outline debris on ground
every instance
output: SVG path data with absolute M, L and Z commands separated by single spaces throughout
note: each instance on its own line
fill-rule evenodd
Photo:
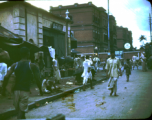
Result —
M 103 103 L 107 103 L 105 101 L 103 102 L 97 103 L 96 106 L 99 107 L 99 106 L 105 104 Z
M 47 102 L 44 104 L 47 105 L 49 103 Z

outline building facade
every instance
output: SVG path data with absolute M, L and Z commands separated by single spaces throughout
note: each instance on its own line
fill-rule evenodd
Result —
M 115 27 L 117 28 L 117 47 L 118 51 L 131 51 L 133 49 L 132 42 L 132 32 L 127 29 L 129 28 L 123 28 L 122 26 L 118 27 L 120 26 Z M 125 43 L 129 43 L 131 45 L 130 49 L 126 50 L 124 47 Z
M 71 51 L 70 47 L 71 47 L 69 43 L 68 42 L 68 32 L 66 29 L 67 27 L 69 31 L 70 29 L 70 25 L 72 21 L 70 20 L 65 19 L 64 17 L 58 16 L 55 15 L 42 9 L 36 7 L 26 2 L 5 2 L 0 4 L 0 20 L 1 26 L 2 26 L 7 29 L 23 38 L 23 40 L 31 42 L 31 38 L 32 40 L 32 42 L 40 47 L 43 46 L 53 46 L 51 47 L 55 48 L 56 52 L 59 56 L 66 56 L 71 53 L 68 51 Z M 49 58 L 49 54 L 47 53 L 41 54 L 42 55 L 45 57 L 45 62 L 49 63 L 48 64 L 47 66 L 51 66 L 49 64 L 50 59 Z M 35 57 L 37 58 L 40 55 L 36 53 Z
M 117 49 L 117 35 L 116 22 L 115 17 L 113 15 L 109 15 L 109 19 L 110 31 L 110 49 L 118 50 Z
M 75 3 L 74 5 L 66 6 L 51 7 L 50 12 L 51 12 L 59 16 L 61 16 L 65 17 L 65 13 L 68 8 L 70 20 L 73 20 L 73 24 L 71 24 L 71 31 L 74 35 L 74 36 L 77 40 L 77 51 L 83 53 L 89 53 L 100 52 L 104 52 L 108 50 L 108 38 L 107 34 L 108 22 L 108 17 L 105 9 L 101 7 L 97 7 L 90 2 L 89 2 L 85 4 L 79 4 Z M 113 21 L 111 18 L 111 22 L 113 25 Z M 116 34 L 112 35 L 115 37 Z

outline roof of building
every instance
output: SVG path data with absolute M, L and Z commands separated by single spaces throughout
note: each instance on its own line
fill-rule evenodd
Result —
M 89 3 L 80 4 L 76 3 L 72 5 L 70 5 L 64 6 L 60 5 L 57 7 L 52 7 L 51 5 L 51 9 L 52 11 L 62 9 L 70 9 L 77 8 L 81 8 L 84 7 L 82 8 L 87 7 L 91 7 L 89 6 L 97 8 L 98 10 L 106 12 L 104 11 L 106 11 L 103 7 L 99 7 L 95 6 L 92 2 L 87 2 Z M 92 4 L 89 4 L 90 3 Z M 76 5 L 78 6 L 75 6 Z
M 22 1 L 14 2 L 16 1 L 12 2 L 13 1 L 9 2 L 11 1 L 7 2 L 0 3 L 0 9 L 5 9 L 3 8 L 11 7 L 18 4 L 22 4 L 22 5 L 34 8 L 36 11 L 39 11 L 49 15 L 63 20 L 68 21 L 72 23 L 73 21 L 69 19 L 65 19 L 64 17 L 56 15 L 45 10 L 41 8 L 39 8 L 35 6 L 30 4 L 31 3 L 25 2 L 20 2 Z

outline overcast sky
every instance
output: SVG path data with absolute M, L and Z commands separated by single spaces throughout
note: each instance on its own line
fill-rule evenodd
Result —
M 139 37 L 142 35 L 145 35 L 147 39 L 147 42 L 150 42 L 150 36 L 149 17 L 149 13 L 151 13 L 151 7 L 150 3 L 146 0 L 109 0 L 110 15 L 111 13 L 115 18 L 118 26 L 121 26 L 126 27 L 131 31 L 132 31 L 133 42 L 133 46 L 139 48 L 141 44 L 139 41 Z M 48 11 L 49 11 L 50 6 L 56 7 L 59 5 L 74 5 L 72 4 L 77 3 L 79 4 L 91 2 L 98 7 L 102 7 L 106 9 L 107 11 L 107 6 L 108 6 L 107 2 L 108 0 L 69 0 L 25 0 L 28 2 L 37 7 L 42 8 Z

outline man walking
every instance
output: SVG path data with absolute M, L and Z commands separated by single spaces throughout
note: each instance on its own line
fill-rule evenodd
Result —
M 30 85 L 33 78 L 33 75 L 35 79 L 41 95 L 43 95 L 41 87 L 40 78 L 40 72 L 38 68 L 34 63 L 30 63 L 29 58 L 30 54 L 30 50 L 28 48 L 24 47 L 23 46 L 20 50 L 21 60 L 19 62 L 15 63 L 12 65 L 10 70 L 9 70 L 4 78 L 3 87 L 3 91 L 2 95 L 5 96 L 6 88 L 9 78 L 14 71 L 16 77 L 14 89 L 14 98 L 13 105 L 14 105 L 17 112 L 17 118 L 20 119 L 25 119 L 25 112 L 29 111 L 28 110 L 28 102 L 30 90 Z
M 92 83 L 92 79 L 91 66 L 91 60 L 90 62 L 89 57 L 87 54 L 86 59 L 83 63 L 84 70 L 82 76 L 80 77 L 83 77 L 83 89 L 85 92 L 85 84 L 86 86 L 88 79 L 90 82 L 90 86 L 92 90 L 93 88 Z
M 108 89 L 111 90 L 110 97 L 113 93 L 114 91 L 114 96 L 117 96 L 116 91 L 117 93 L 117 81 L 119 76 L 118 72 L 118 68 L 120 72 L 120 75 L 122 75 L 121 70 L 121 64 L 119 59 L 115 57 L 115 51 L 111 51 L 111 56 L 107 61 L 106 68 L 105 68 L 107 71 L 107 77 L 109 78 L 108 85 Z
M 126 71 L 126 76 L 127 80 L 126 80 L 128 83 L 129 79 L 129 75 L 131 75 L 131 71 L 132 67 L 129 59 L 127 59 L 126 64 L 125 62 L 124 68 Z
M 95 66 L 95 68 L 96 73 L 98 69 L 98 65 L 100 61 L 100 60 L 97 55 L 93 58 L 94 68 Z
M 138 69 L 138 65 L 137 58 L 138 60 L 137 56 L 133 56 L 132 58 L 133 64 L 133 71 L 136 65 L 137 69 Z

